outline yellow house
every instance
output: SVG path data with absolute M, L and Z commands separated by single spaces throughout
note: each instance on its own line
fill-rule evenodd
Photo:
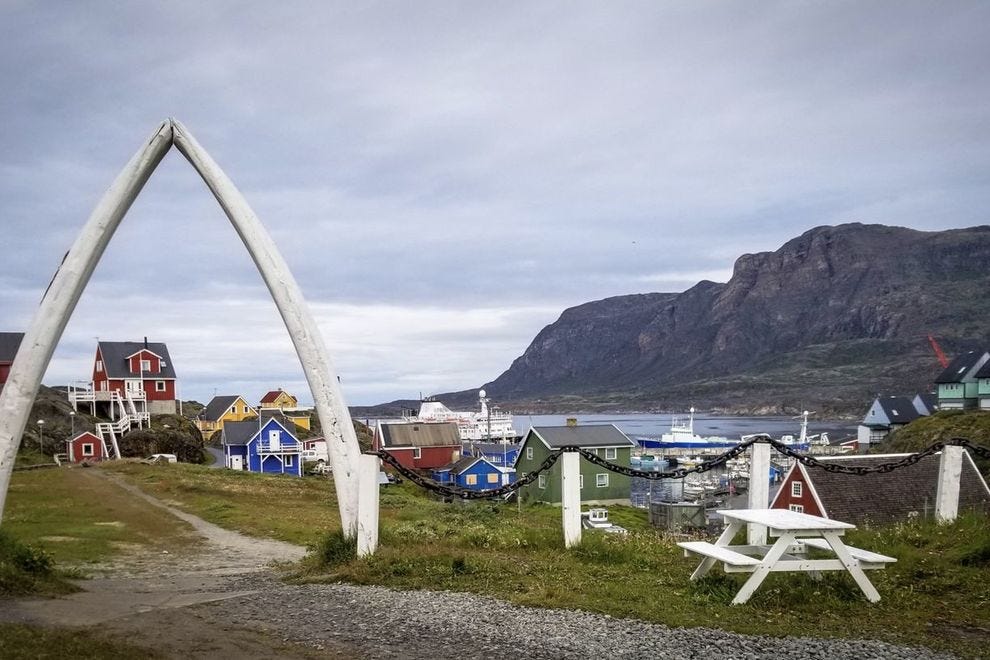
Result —
M 271 391 L 264 395 L 260 402 L 260 409 L 265 410 L 276 409 L 281 411 L 298 408 L 298 399 L 280 388 L 277 390 Z
M 257 411 L 252 407 L 240 395 L 226 395 L 224 396 L 215 396 L 199 415 L 195 421 L 196 426 L 205 436 L 223 428 L 223 424 L 228 421 L 242 421 L 248 417 L 257 416 Z

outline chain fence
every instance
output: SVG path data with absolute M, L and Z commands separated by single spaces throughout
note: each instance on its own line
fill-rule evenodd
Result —
M 692 473 L 700 474 L 724 466 L 726 462 L 742 455 L 753 445 L 759 443 L 768 444 L 778 452 L 792 458 L 806 466 L 819 468 L 827 472 L 862 476 L 870 474 L 882 474 L 913 465 L 928 456 L 938 453 L 948 446 L 959 446 L 984 459 L 990 460 L 990 449 L 976 444 L 965 438 L 955 438 L 945 441 L 939 441 L 918 452 L 910 454 L 898 460 L 871 466 L 852 466 L 830 461 L 822 461 L 812 455 L 799 452 L 790 446 L 765 435 L 757 435 L 744 441 L 721 454 L 690 468 L 679 468 L 663 472 L 651 470 L 646 471 L 612 463 L 587 449 L 571 445 L 552 451 L 534 471 L 527 473 L 512 483 L 494 489 L 478 490 L 441 483 L 401 464 L 396 458 L 385 450 L 371 452 L 393 468 L 412 483 L 445 497 L 467 500 L 501 498 L 518 491 L 537 480 L 540 475 L 550 470 L 563 453 L 578 453 L 586 460 L 613 473 L 650 480 L 681 479 Z

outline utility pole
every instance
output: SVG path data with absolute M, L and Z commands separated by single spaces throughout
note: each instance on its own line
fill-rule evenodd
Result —
M 39 430 L 39 441 L 40 449 L 42 454 L 44 453 L 43 434 L 43 430 L 44 420 L 40 418 L 37 422 Z

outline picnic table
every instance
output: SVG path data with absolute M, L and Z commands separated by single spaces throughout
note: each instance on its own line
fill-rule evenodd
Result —
M 852 524 L 783 509 L 741 509 L 716 511 L 727 521 L 727 526 L 715 543 L 701 542 L 679 542 L 686 556 L 697 555 L 704 557 L 690 578 L 695 581 L 706 575 L 716 562 L 722 561 L 725 572 L 752 573 L 733 600 L 732 605 L 745 603 L 771 572 L 806 572 L 817 578 L 820 571 L 844 570 L 848 572 L 870 602 L 880 601 L 880 595 L 866 576 L 863 570 L 880 569 L 897 559 L 846 545 L 841 538 L 845 531 L 856 527 Z M 730 546 L 732 539 L 747 524 L 758 524 L 767 527 L 768 536 L 777 538 L 771 546 L 757 545 Z M 830 551 L 835 558 L 808 559 L 807 548 Z

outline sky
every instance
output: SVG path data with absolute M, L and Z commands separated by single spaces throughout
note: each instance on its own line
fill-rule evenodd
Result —
M 25 331 L 59 262 L 111 181 L 164 117 L 181 120 L 242 191 L 289 264 L 325 336 L 349 405 L 364 405 L 474 387 L 495 379 L 564 308 L 610 295 L 683 291 L 702 279 L 726 282 L 739 254 L 772 250 L 812 227 L 855 221 L 935 230 L 986 224 L 990 177 L 990 4 L 983 2 L 538 2 L 37 2 L 0 0 L 0 331 Z M 97 340 L 166 342 L 185 398 L 208 402 L 214 394 L 241 394 L 253 402 L 277 386 L 312 401 L 297 357 L 268 292 L 226 217 L 186 161 L 174 151 L 165 158 L 120 226 L 69 322 L 44 381 L 50 385 L 89 379 Z

